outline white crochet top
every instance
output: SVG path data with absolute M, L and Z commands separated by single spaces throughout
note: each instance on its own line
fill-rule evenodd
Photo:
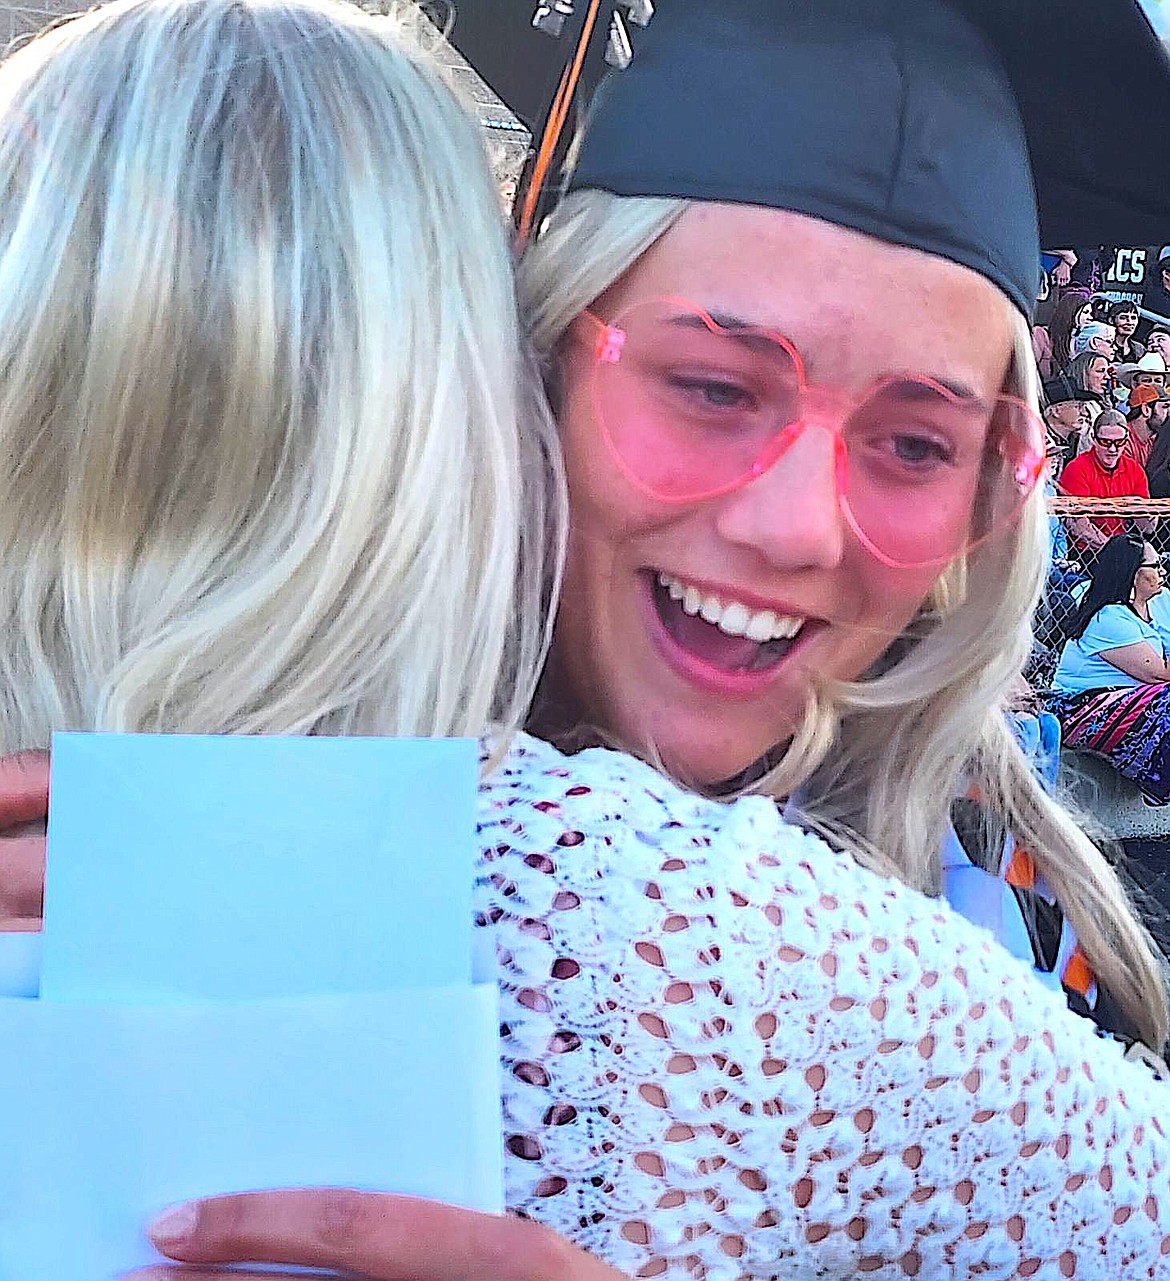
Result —
M 502 1000 L 503 1103 L 508 1205 L 554 1228 L 631 1276 L 741 1281 L 769 1278 L 1170 1278 L 1170 1088 L 1133 1064 L 984 933 L 939 903 L 874 874 L 793 826 L 763 797 L 723 805 L 688 794 L 629 757 L 595 749 L 567 759 L 545 743 L 522 737 L 481 794 L 482 862 L 477 904 L 480 925 L 494 935 Z

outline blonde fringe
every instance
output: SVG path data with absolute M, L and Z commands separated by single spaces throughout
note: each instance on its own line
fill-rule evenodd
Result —
M 1168 1024 L 1165 972 L 1159 955 L 1111 864 L 1062 807 L 1045 794 L 1006 726 L 1001 707 L 1030 650 L 1030 620 L 1042 588 L 1047 552 L 1044 502 L 1037 492 L 1011 536 L 980 549 L 941 577 L 910 633 L 891 648 L 879 673 L 848 686 L 814 688 L 793 739 L 773 769 L 750 789 L 781 799 L 800 792 L 802 818 L 869 867 L 933 895 L 941 890 L 941 845 L 959 780 L 972 782 L 1028 849 L 1066 912 L 1094 971 L 1155 1049 L 1166 1044 Z M 520 301 L 555 399 L 557 345 L 571 320 L 605 291 L 683 214 L 685 202 L 622 197 L 587 190 L 567 198 L 519 266 Z M 1007 391 L 1038 403 L 1029 329 L 1019 317 Z

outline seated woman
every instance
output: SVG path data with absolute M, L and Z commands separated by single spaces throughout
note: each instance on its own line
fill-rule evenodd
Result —
M 1097 351 L 1081 351 L 1073 358 L 1068 367 L 1067 375 L 1074 387 L 1092 398 L 1086 402 L 1088 410 L 1081 425 L 1075 452 L 1082 452 L 1090 447 L 1093 428 L 1100 414 L 1112 408 L 1111 389 L 1109 379 L 1110 364 L 1108 358 Z
M 1042 376 L 1050 378 L 1066 371 L 1073 357 L 1072 342 L 1074 333 L 1092 320 L 1092 310 L 1090 300 L 1080 292 L 1064 292 L 1057 304 L 1046 328 L 1051 354 L 1050 362 L 1047 371 L 1042 371 Z
M 1163 638 L 1151 614 L 1151 603 L 1165 588 L 1165 572 L 1154 546 L 1133 535 L 1119 535 L 1110 539 L 1099 552 L 1088 588 L 1075 615 L 1053 681 L 1056 693 L 1049 706 L 1061 722 L 1066 746 L 1094 751 L 1107 757 L 1121 774 L 1136 783 L 1150 801 L 1160 805 L 1170 801 L 1170 672 Z

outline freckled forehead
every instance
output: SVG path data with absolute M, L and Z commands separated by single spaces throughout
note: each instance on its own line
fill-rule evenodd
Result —
M 966 267 L 797 214 L 748 206 L 700 205 L 692 207 L 610 291 L 619 306 L 666 294 L 680 294 L 704 309 L 783 332 L 801 351 L 811 378 L 854 390 L 885 374 L 911 371 L 970 386 L 982 396 L 999 391 L 1011 352 L 1014 308 L 996 287 Z

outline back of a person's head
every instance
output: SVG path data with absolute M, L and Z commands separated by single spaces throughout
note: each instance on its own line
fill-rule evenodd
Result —
M 120 0 L 43 34 L 0 67 L 0 748 L 45 744 L 49 730 L 66 727 L 209 732 L 478 733 L 490 716 L 514 725 L 534 674 L 539 646 L 545 428 L 518 345 L 509 262 L 499 204 L 477 131 L 403 20 L 378 19 L 329 0 Z

